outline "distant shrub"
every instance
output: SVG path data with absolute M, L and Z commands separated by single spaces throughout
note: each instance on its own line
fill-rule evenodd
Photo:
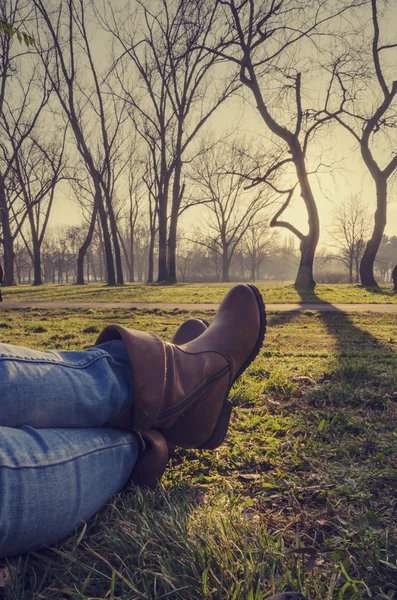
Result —
M 337 284 L 348 283 L 348 277 L 346 272 L 340 271 L 329 271 L 324 270 L 316 272 L 314 279 L 317 283 L 328 284 Z

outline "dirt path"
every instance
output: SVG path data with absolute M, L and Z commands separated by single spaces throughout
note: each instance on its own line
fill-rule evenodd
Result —
M 220 304 L 210 303 L 197 303 L 199 304 L 187 303 L 119 302 L 70 302 L 62 301 L 52 302 L 38 301 L 36 302 L 6 302 L 0 303 L 0 309 L 15 308 L 19 309 L 28 308 L 63 309 L 97 308 L 122 309 L 129 309 L 133 308 L 146 309 L 182 310 L 195 311 L 216 310 Z M 397 313 L 397 304 L 331 304 L 312 303 L 308 304 L 266 304 L 267 312 L 311 311 L 330 312 L 356 312 Z

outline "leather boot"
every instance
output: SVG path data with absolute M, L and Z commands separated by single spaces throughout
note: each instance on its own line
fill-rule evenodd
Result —
M 173 444 L 167 443 L 161 433 L 155 430 L 141 432 L 140 437 L 142 445 L 142 450 L 135 464 L 131 477 L 131 481 L 137 486 L 146 486 L 154 489 L 160 480 L 165 470 L 175 446 Z M 175 344 L 184 344 L 196 338 L 204 332 L 209 325 L 208 320 L 191 318 L 184 322 L 177 330 L 172 338 L 171 342 Z M 108 426 L 117 427 L 117 423 L 114 422 Z
M 107 326 L 97 339 L 97 344 L 113 339 L 122 338 L 127 348 L 133 376 L 133 393 L 131 407 L 119 415 L 116 426 L 141 432 L 154 429 L 160 431 L 167 442 L 186 448 L 215 448 L 223 442 L 228 426 L 232 407 L 227 399 L 230 388 L 257 355 L 262 345 L 265 332 L 265 311 L 261 295 L 255 287 L 241 284 L 231 289 L 225 297 L 208 329 L 193 341 L 180 345 L 164 342 L 154 334 L 132 330 L 116 325 Z
M 178 345 L 182 345 L 187 343 L 195 339 L 201 335 L 209 326 L 209 322 L 204 319 L 191 318 L 185 321 L 177 330 L 171 340 L 171 343 Z

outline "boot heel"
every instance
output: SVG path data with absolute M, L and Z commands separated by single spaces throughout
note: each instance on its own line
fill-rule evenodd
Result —
M 228 429 L 230 419 L 233 406 L 230 401 L 225 401 L 220 414 L 216 425 L 214 430 L 212 434 L 205 444 L 204 443 L 199 449 L 214 449 L 220 446 L 224 440 Z
M 137 486 L 146 486 L 153 489 L 156 488 L 165 470 L 169 460 L 169 446 L 161 433 L 155 430 L 139 432 L 144 441 L 145 447 L 138 457 L 133 469 L 130 480 Z

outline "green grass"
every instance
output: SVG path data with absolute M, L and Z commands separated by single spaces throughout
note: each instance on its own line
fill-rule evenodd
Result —
M 48 284 L 36 287 L 24 285 L 3 289 L 4 301 L 53 301 L 118 302 L 213 303 L 220 302 L 232 284 L 178 284 L 169 286 L 138 284 L 127 284 L 123 286 L 110 287 L 103 284 L 89 284 L 84 286 L 68 285 L 56 285 Z M 316 285 L 315 290 L 297 289 L 291 284 L 268 283 L 264 284 L 256 283 L 267 303 L 310 303 L 315 302 L 328 303 L 397 303 L 397 294 L 393 292 L 391 285 L 385 285 L 377 289 L 364 288 L 359 285 Z
M 364 313 L 359 315 L 309 312 L 271 314 L 264 349 L 232 391 L 231 398 L 235 408 L 225 444 L 215 451 L 176 451 L 159 491 L 153 492 L 126 488 L 80 531 L 54 548 L 10 562 L 12 585 L 3 589 L 6 600 L 103 599 L 221 599 L 258 600 L 283 590 L 302 590 L 310 600 L 377 600 L 397 598 L 397 323 L 394 315 Z M 25 311 L 8 309 L 0 313 L 1 341 L 45 349 L 73 349 L 92 344 L 102 327 L 110 321 L 153 331 L 168 339 L 190 312 L 97 309 L 56 311 L 32 309 Z

